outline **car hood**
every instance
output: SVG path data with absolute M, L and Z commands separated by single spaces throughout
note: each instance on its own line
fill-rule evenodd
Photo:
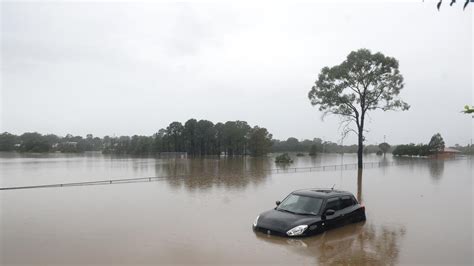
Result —
M 315 216 L 294 214 L 286 212 L 275 210 L 277 209 L 273 209 L 260 214 L 258 221 L 257 226 L 260 227 L 284 233 L 296 226 L 301 225 L 309 225 L 317 222 L 321 220 L 319 216 Z

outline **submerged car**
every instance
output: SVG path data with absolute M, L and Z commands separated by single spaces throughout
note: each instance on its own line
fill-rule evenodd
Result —
M 365 207 L 359 203 L 353 195 L 349 192 L 330 189 L 304 189 L 295 191 L 290 194 L 281 202 L 277 201 L 274 209 L 264 212 L 257 217 L 253 225 L 254 230 L 267 234 L 293 237 L 296 236 L 307 236 L 319 233 L 331 228 L 341 226 L 345 224 L 358 222 L 366 220 L 365 211 Z

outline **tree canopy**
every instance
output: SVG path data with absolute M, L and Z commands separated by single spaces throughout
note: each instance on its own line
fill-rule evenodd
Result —
M 409 105 L 400 99 L 399 95 L 404 86 L 403 77 L 400 72 L 398 62 L 395 58 L 386 56 L 379 52 L 373 54 L 369 49 L 359 49 L 359 50 L 351 52 L 341 64 L 331 67 L 324 67 L 321 71 L 314 85 L 308 94 L 308 96 L 313 106 L 318 106 L 320 111 L 325 115 L 330 114 L 335 114 L 341 116 L 343 125 L 343 136 L 350 132 L 355 132 L 358 136 L 358 167 L 362 168 L 363 137 L 366 113 L 370 111 L 379 109 L 384 111 L 393 110 L 409 110 Z M 356 124 L 356 131 L 349 126 L 353 124 Z
M 435 152 L 439 151 L 443 151 L 445 147 L 445 143 L 440 133 L 436 133 L 438 134 L 433 135 L 428 145 L 430 149 L 430 151 Z

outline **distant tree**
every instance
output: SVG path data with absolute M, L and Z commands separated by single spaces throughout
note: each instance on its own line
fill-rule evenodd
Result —
M 293 163 L 293 161 L 289 155 L 287 154 L 289 153 L 284 153 L 280 155 L 275 158 L 275 161 L 276 163 L 285 164 Z
M 36 132 L 29 132 L 21 135 L 20 138 L 21 143 L 19 151 L 24 152 L 49 152 L 51 148 L 51 144 L 49 144 L 47 139 L 45 138 L 40 134 Z
M 316 156 L 316 155 L 318 151 L 318 146 L 315 144 L 313 144 L 310 149 L 309 155 L 312 156 Z
M 384 156 L 387 152 L 388 152 L 391 147 L 388 143 L 384 142 L 382 144 L 381 142 L 378 146 L 382 152 Z
M 338 65 L 330 68 L 325 66 L 321 71 L 317 80 L 308 95 L 312 105 L 319 106 L 319 110 L 324 112 L 324 114 L 335 114 L 341 116 L 344 127 L 343 136 L 352 131 L 358 135 L 358 168 L 362 168 L 364 164 L 362 160 L 366 112 L 378 109 L 385 111 L 392 110 L 409 110 L 409 105 L 397 97 L 403 87 L 403 77 L 400 73 L 398 61 L 394 58 L 385 56 L 381 53 L 372 54 L 370 50 L 366 49 L 360 49 L 350 53 L 345 61 Z M 354 122 L 357 127 L 356 131 L 348 126 Z
M 428 145 L 430 150 L 430 151 L 434 152 L 443 151 L 445 147 L 445 143 L 440 133 L 436 133 L 438 134 L 433 135 Z
M 166 129 L 166 135 L 168 136 L 167 140 L 169 140 L 169 150 L 167 151 L 179 152 L 184 150 L 183 147 L 184 146 L 183 139 L 183 132 L 184 128 L 182 124 L 179 122 L 172 122 Z
M 7 132 L 3 132 L 5 133 L 0 134 L 0 151 L 13 151 L 15 148 L 15 144 L 19 143 L 17 142 L 19 141 L 17 136 L 9 133 Z
M 392 153 L 395 156 L 404 156 L 402 155 L 411 156 L 427 156 L 432 154 L 428 145 L 420 144 L 417 145 L 413 144 L 410 144 L 406 145 L 400 145 L 396 146 Z
M 247 146 L 248 135 L 250 131 L 250 126 L 244 121 L 229 121 L 224 124 L 223 135 L 225 149 L 226 155 L 230 156 L 235 155 L 242 155 L 246 154 Z
M 205 120 L 199 120 L 196 125 L 196 139 L 197 151 L 199 155 L 209 155 L 213 153 L 213 148 L 215 140 L 216 133 L 215 132 L 214 125 L 211 121 Z
M 196 131 L 197 125 L 198 123 L 196 119 L 190 119 L 184 123 L 183 135 L 185 140 L 185 148 L 189 155 L 197 155 L 197 149 L 196 145 L 197 141 Z
M 249 146 L 250 154 L 253 156 L 260 156 L 265 155 L 270 151 L 272 144 L 272 134 L 269 133 L 266 128 L 261 128 L 257 126 L 254 126 L 250 131 L 249 142 Z
M 288 148 L 289 151 L 299 151 L 299 144 L 300 144 L 298 139 L 293 137 L 291 137 L 286 140 L 286 144 Z
M 216 138 L 215 145 L 215 154 L 220 155 L 224 149 L 224 130 L 225 126 L 223 123 L 219 122 L 220 123 L 216 123 L 214 127 L 215 129 Z

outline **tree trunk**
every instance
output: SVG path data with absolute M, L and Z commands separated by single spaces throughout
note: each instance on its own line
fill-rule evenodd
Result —
M 362 159 L 363 153 L 363 128 L 361 127 L 359 127 L 358 134 L 358 150 L 357 154 L 358 160 L 358 169 L 362 169 L 363 167 L 363 157 Z
M 358 168 L 357 185 L 357 199 L 359 203 L 362 203 L 362 176 L 363 170 L 361 167 L 359 170 Z

